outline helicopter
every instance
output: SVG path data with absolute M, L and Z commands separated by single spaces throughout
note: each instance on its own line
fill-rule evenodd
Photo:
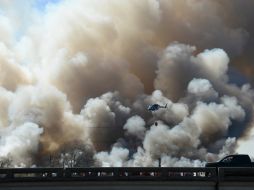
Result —
M 159 110 L 161 108 L 167 108 L 167 104 L 164 106 L 162 106 L 158 104 L 151 104 L 153 105 L 149 105 L 147 109 L 152 112 L 155 111 Z

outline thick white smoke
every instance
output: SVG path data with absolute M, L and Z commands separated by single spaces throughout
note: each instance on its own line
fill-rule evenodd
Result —
M 206 79 L 198 79 L 194 78 L 193 81 L 192 79 L 188 85 L 187 89 L 189 93 L 194 95 L 195 96 L 200 98 L 200 99 L 204 101 L 205 100 L 216 99 L 218 97 L 218 93 L 214 90 L 211 83 Z
M 132 135 L 137 137 L 141 139 L 143 139 L 145 134 L 146 133 L 144 133 L 146 129 L 145 128 L 145 121 L 139 116 L 134 116 L 130 118 L 129 118 L 126 123 L 123 127 L 123 129 L 125 129 L 127 133 L 127 135 Z
M 239 19 L 233 26 L 235 15 L 231 12 L 237 1 L 234 1 L 232 7 L 227 6 L 228 2 L 211 1 L 157 0 L 123 1 L 114 0 L 90 1 L 86 0 L 62 1 L 47 4 L 43 9 L 37 7 L 36 1 L 28 1 L 24 4 L 14 0 L 0 2 L 0 75 L 0 161 L 9 158 L 12 166 L 29 166 L 34 165 L 43 166 L 60 156 L 59 163 L 66 164 L 65 160 L 77 158 L 77 161 L 66 161 L 72 165 L 86 159 L 86 166 L 158 166 L 161 159 L 161 166 L 202 166 L 205 161 L 215 160 L 227 154 L 248 151 L 242 147 L 246 142 L 253 145 L 253 137 L 246 138 L 247 131 L 252 131 L 253 105 L 254 93 L 249 84 L 235 84 L 230 75 L 231 64 L 230 59 L 241 54 L 244 50 L 249 34 Z M 167 107 L 152 113 L 146 110 L 147 106 L 156 103 Z M 233 17 L 225 18 L 225 8 Z
M 2 137 L 0 141 L 0 158 L 4 158 L 8 157 L 14 165 L 18 165 L 22 164 L 29 165 L 33 164 L 34 161 L 33 161 L 32 157 L 38 152 L 39 146 L 40 135 L 43 133 L 43 129 L 41 128 L 36 124 L 27 122 L 22 125 L 15 128 L 16 127 L 9 127 L 1 130 Z
M 128 159 L 129 152 L 128 149 L 113 147 L 110 153 L 104 152 L 97 153 L 95 157 L 100 163 L 103 167 L 109 167 L 111 166 L 120 167 L 124 166 L 124 164 Z
M 175 43 L 168 47 L 162 59 L 164 63 L 163 67 L 167 65 L 171 69 L 165 68 L 157 71 L 159 76 L 156 82 L 157 85 L 161 84 L 162 90 L 171 85 L 166 82 L 173 80 L 176 77 L 184 78 L 186 84 L 182 84 L 182 95 L 177 103 L 173 103 L 159 90 L 154 91 L 151 96 L 145 95 L 140 96 L 133 106 L 133 109 L 137 111 L 142 117 L 147 117 L 147 114 L 142 111 L 147 105 L 157 101 L 161 104 L 168 104 L 168 108 L 157 111 L 149 116 L 143 143 L 136 145 L 136 152 L 129 155 L 130 160 L 126 162 L 126 158 L 122 160 L 122 165 L 127 166 L 157 166 L 160 158 L 163 166 L 192 166 L 190 165 L 200 166 L 204 165 L 204 160 L 215 160 L 234 152 L 236 147 L 235 138 L 227 138 L 229 134 L 230 128 L 233 122 L 239 122 L 243 124 L 246 116 L 241 100 L 235 97 L 233 93 L 241 93 L 242 89 L 233 87 L 233 92 L 225 90 L 223 88 L 232 88 L 231 84 L 227 84 L 227 70 L 222 72 L 208 64 L 217 64 L 227 66 L 228 60 L 226 53 L 222 49 L 206 50 L 203 54 L 202 52 L 195 57 L 191 54 L 189 46 Z M 136 126 L 136 135 L 139 135 L 139 129 L 146 123 L 135 121 L 132 127 Z M 217 62 L 211 62 L 200 59 L 201 54 L 207 59 L 206 55 L 211 58 L 216 58 Z M 137 116 L 133 117 L 128 120 L 124 127 L 125 129 L 132 130 L 129 126 L 131 121 L 135 120 Z M 122 148 L 131 146 L 131 143 L 122 143 Z M 157 125 L 149 124 L 150 120 L 157 121 Z M 186 77 L 181 77 L 180 73 L 188 73 Z M 171 71 L 172 75 L 166 74 L 165 71 Z M 187 69 L 192 67 L 196 69 L 191 70 Z M 159 66 L 163 63 L 159 60 Z M 198 79 L 194 77 L 203 77 Z M 169 93 L 165 90 L 165 94 Z M 113 154 L 110 151 L 109 155 Z M 112 163 L 108 165 L 112 166 Z

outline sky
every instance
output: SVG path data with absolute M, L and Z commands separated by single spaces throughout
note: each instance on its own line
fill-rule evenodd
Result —
M 54 158 L 54 167 L 68 163 L 78 151 L 76 166 L 158 166 L 158 159 L 162 160 L 162 166 L 202 166 L 209 161 L 215 161 L 229 154 L 246 153 L 254 158 L 254 152 L 250 148 L 254 143 L 253 110 L 254 90 L 253 42 L 254 37 L 253 18 L 254 1 L 250 0 L 141 0 L 137 1 L 131 0 L 72 0 L 29 0 L 25 1 L 11 0 L 0 0 L 0 161 L 9 160 L 9 166 L 14 167 L 46 166 L 51 165 L 49 158 Z M 168 104 L 167 108 L 152 112 L 147 111 L 148 106 L 155 103 L 163 105 Z
M 34 5 L 37 9 L 41 11 L 45 11 L 46 8 L 48 4 L 56 4 L 61 2 L 61 0 L 36 0 L 34 3 Z

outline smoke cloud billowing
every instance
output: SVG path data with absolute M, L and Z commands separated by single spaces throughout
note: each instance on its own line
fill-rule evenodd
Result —
M 142 166 L 158 166 L 160 159 L 162 166 L 202 166 L 207 161 L 214 161 L 228 154 L 239 153 L 247 153 L 254 156 L 254 152 L 247 148 L 253 144 L 253 107 L 254 93 L 252 86 L 254 67 L 250 64 L 254 59 L 251 53 L 253 49 L 253 0 L 227 0 L 223 1 L 211 0 L 168 0 L 150 0 L 128 1 L 110 0 L 94 1 L 82 0 L 51 2 L 44 4 L 32 0 L 21 4 L 16 0 L 0 2 L 0 89 L 0 162 L 9 159 L 10 166 L 17 167 L 46 166 Z M 168 106 L 152 113 L 147 110 L 148 105 L 156 103 Z M 54 159 L 59 159 L 58 165 Z

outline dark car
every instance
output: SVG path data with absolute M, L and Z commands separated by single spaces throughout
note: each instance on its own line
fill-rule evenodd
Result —
M 222 167 L 252 167 L 253 165 L 249 156 L 250 155 L 242 154 L 239 154 L 235 155 L 230 155 L 225 157 L 219 161 L 218 162 L 208 163 L 204 166 L 209 167 L 217 167 L 215 168 Z

